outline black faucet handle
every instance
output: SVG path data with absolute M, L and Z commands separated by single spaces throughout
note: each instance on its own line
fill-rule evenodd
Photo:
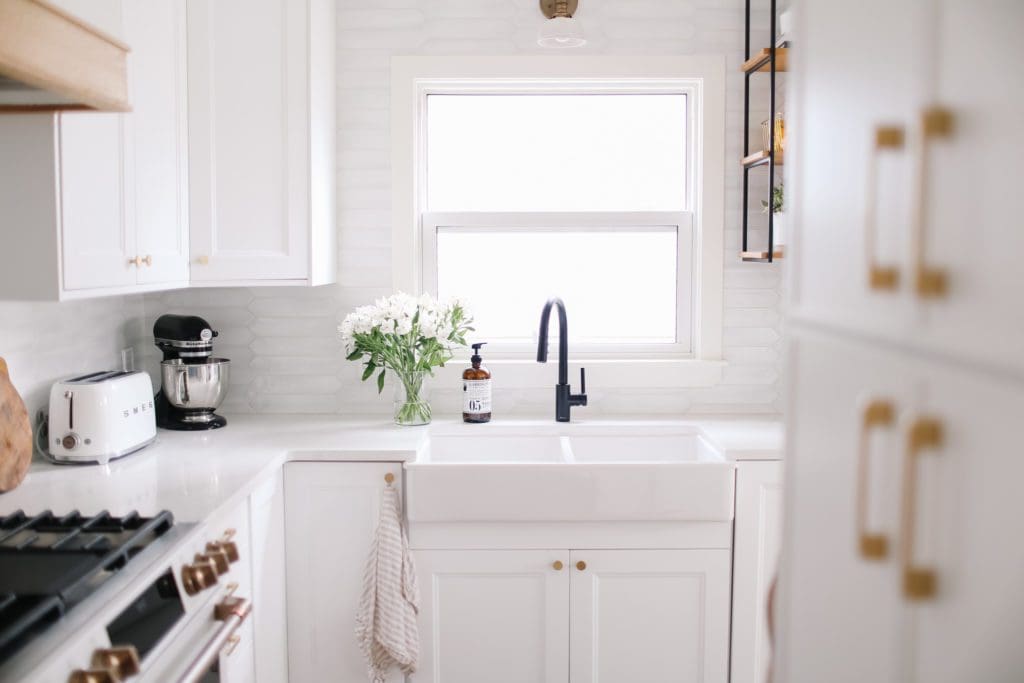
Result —
M 580 379 L 581 385 L 580 394 L 586 394 L 585 368 L 581 367 L 580 372 Z

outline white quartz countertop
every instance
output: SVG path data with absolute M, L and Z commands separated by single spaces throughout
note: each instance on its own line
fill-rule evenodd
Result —
M 17 489 L 0 495 L 0 515 L 20 509 L 33 514 L 48 508 L 60 514 L 78 508 L 83 514 L 105 510 L 118 515 L 135 509 L 147 516 L 167 508 L 178 521 L 201 521 L 229 503 L 239 500 L 288 461 L 406 461 L 416 459 L 417 451 L 432 431 L 486 430 L 504 425 L 550 428 L 554 421 L 526 420 L 504 420 L 486 425 L 466 425 L 454 420 L 439 420 L 429 427 L 398 427 L 386 421 L 353 421 L 325 415 L 228 415 L 229 423 L 224 429 L 204 432 L 159 431 L 157 442 L 140 452 L 105 465 L 55 465 L 37 458 L 24 482 Z M 586 421 L 590 424 L 615 425 L 699 426 L 728 460 L 781 459 L 783 444 L 783 427 L 777 420 L 715 417 L 670 421 Z

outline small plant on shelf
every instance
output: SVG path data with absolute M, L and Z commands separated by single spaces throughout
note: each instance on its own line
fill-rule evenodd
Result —
M 771 199 L 771 209 L 772 213 L 776 214 L 783 211 L 784 193 L 783 185 L 779 184 L 773 188 Z M 769 210 L 769 202 L 765 200 L 761 200 L 761 202 L 763 213 L 767 214 Z

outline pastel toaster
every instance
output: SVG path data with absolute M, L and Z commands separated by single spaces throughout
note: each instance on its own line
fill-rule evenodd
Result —
M 102 371 L 58 381 L 51 388 L 49 403 L 49 427 L 48 450 L 55 461 L 71 463 L 94 462 L 103 463 L 136 452 L 154 441 L 156 434 L 153 390 L 149 375 L 141 371 Z

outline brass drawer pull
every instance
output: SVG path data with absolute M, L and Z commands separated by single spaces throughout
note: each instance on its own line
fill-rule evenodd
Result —
M 895 408 L 889 400 L 873 400 L 864 408 L 859 445 L 857 467 L 856 513 L 858 541 L 860 554 L 865 558 L 874 560 L 886 558 L 889 552 L 889 540 L 887 534 L 868 531 L 868 519 L 870 476 L 870 434 L 874 429 L 891 428 L 895 421 Z
M 584 571 L 587 567 L 587 566 L 586 562 L 582 561 L 578 561 L 576 564 L 576 568 L 580 571 Z
M 564 567 L 563 561 L 557 560 L 553 562 L 552 566 L 555 571 L 561 571 Z
M 930 145 L 937 140 L 947 140 L 952 137 L 954 128 L 954 117 L 951 111 L 941 107 L 932 107 L 925 110 L 921 115 L 922 137 L 916 192 L 916 202 L 913 238 L 915 287 L 919 298 L 944 298 L 948 291 L 948 274 L 945 269 L 927 265 L 926 248 L 927 225 L 929 220 L 928 212 Z
M 897 266 L 879 264 L 877 253 L 877 205 L 878 165 L 879 157 L 882 151 L 902 151 L 904 147 L 905 133 L 903 126 L 878 126 L 875 131 L 874 144 L 868 160 L 868 175 L 865 191 L 865 211 L 864 244 L 868 269 L 868 280 L 870 288 L 874 290 L 893 291 L 897 289 L 899 282 L 899 270 Z
M 944 440 L 944 432 L 942 423 L 932 417 L 923 417 L 916 420 L 910 427 L 905 455 L 903 476 L 902 539 L 901 553 L 903 592 L 905 597 L 910 600 L 925 600 L 934 596 L 937 588 L 937 577 L 934 569 L 915 565 L 914 560 L 917 493 L 918 458 L 924 452 L 929 450 L 933 452 L 942 447 Z

